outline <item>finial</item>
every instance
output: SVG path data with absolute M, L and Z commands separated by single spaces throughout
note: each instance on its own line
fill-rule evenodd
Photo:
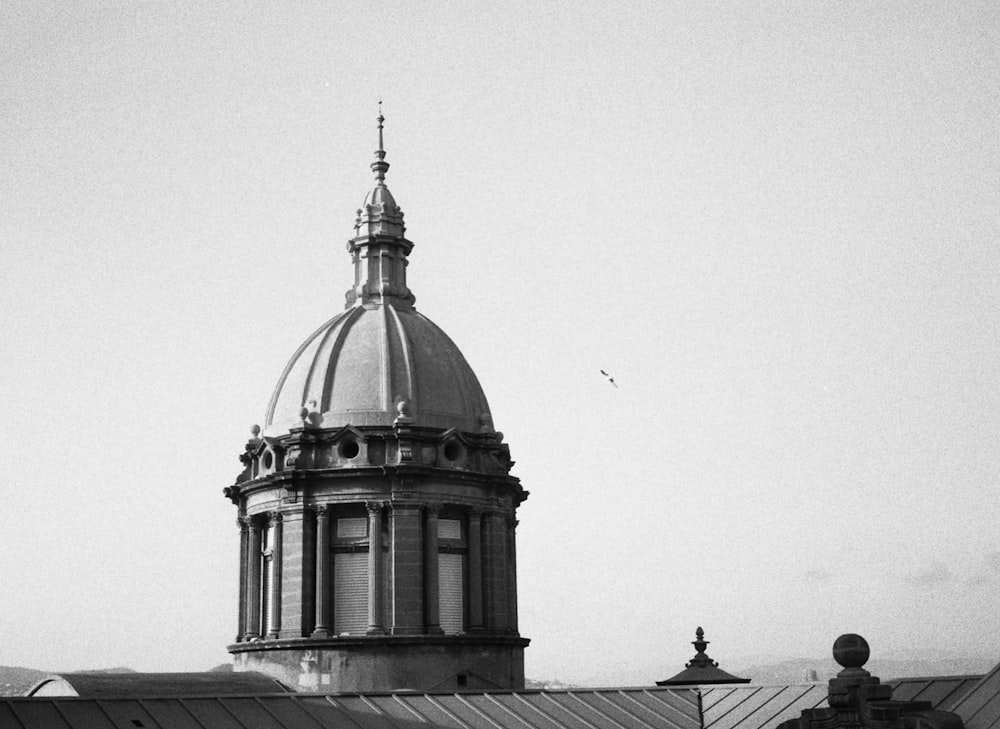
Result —
M 846 670 L 855 669 L 862 669 L 870 657 L 870 648 L 866 640 L 858 634 L 843 634 L 836 639 L 833 646 L 833 656 L 835 661 Z
M 378 148 L 375 153 L 377 160 L 372 165 L 372 169 L 375 173 L 375 177 L 378 184 L 384 184 L 385 174 L 389 167 L 388 163 L 384 161 L 386 154 L 384 149 L 383 134 L 383 123 L 385 119 L 382 113 L 382 100 L 378 100 L 379 112 L 377 119 L 378 125 Z
M 696 630 L 696 640 L 691 643 L 693 644 L 699 654 L 704 652 L 709 642 L 704 639 L 704 630 L 699 626 Z

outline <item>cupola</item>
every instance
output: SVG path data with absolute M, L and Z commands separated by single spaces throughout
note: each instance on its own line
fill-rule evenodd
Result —
M 515 511 L 528 495 L 510 471 L 513 464 L 475 374 L 452 339 L 414 307 L 415 298 L 405 282 L 412 242 L 406 239 L 403 213 L 385 183 L 384 117 L 379 112 L 374 186 L 357 213 L 353 236 L 346 245 L 355 271 L 344 310 L 330 317 L 297 348 L 278 380 L 261 427 L 255 426 L 241 456 L 244 470 L 225 492 L 238 508 L 240 532 L 240 605 L 236 642 L 229 647 L 236 671 L 260 671 L 301 690 L 338 692 L 523 687 L 523 651 L 528 642 L 517 633 Z

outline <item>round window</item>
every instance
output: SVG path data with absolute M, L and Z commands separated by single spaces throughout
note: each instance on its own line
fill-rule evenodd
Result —
M 342 457 L 346 459 L 353 459 L 359 454 L 360 450 L 359 444 L 355 440 L 351 439 L 352 440 L 347 440 L 341 443 L 339 450 Z

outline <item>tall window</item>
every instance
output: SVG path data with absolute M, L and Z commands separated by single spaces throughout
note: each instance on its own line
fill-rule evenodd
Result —
M 465 578 L 467 545 L 465 540 L 462 519 L 442 518 L 438 520 L 438 539 L 439 549 L 438 562 L 440 626 L 445 634 L 456 634 L 464 631 L 465 623 Z
M 368 624 L 368 550 L 369 546 L 368 521 L 365 516 L 336 518 L 334 536 L 334 634 L 365 634 Z

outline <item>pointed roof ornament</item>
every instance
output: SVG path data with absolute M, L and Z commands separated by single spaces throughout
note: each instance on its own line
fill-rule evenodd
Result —
M 411 306 L 416 300 L 406 284 L 407 257 L 414 244 L 405 238 L 405 227 L 403 213 L 385 183 L 385 175 L 390 165 L 385 161 L 384 136 L 384 119 L 379 99 L 378 130 L 378 147 L 371 168 L 375 175 L 375 187 L 370 190 L 357 214 L 354 237 L 347 243 L 355 268 L 355 284 L 346 292 L 346 306 L 378 304 L 391 300 L 398 304 Z
M 669 686 L 734 683 L 750 683 L 750 678 L 739 678 L 720 669 L 717 662 L 712 660 L 705 652 L 709 641 L 705 640 L 703 629 L 699 626 L 696 630 L 696 639 L 692 643 L 696 650 L 696 654 L 692 660 L 686 664 L 685 670 L 666 680 L 655 682 L 659 686 Z
M 383 124 L 385 119 L 382 113 L 382 100 L 378 100 L 379 112 L 377 119 L 378 123 L 378 149 L 375 151 L 376 161 L 372 163 L 371 167 L 375 175 L 377 184 L 384 185 L 385 175 L 390 165 L 385 160 L 386 153 L 384 149 L 383 134 Z

